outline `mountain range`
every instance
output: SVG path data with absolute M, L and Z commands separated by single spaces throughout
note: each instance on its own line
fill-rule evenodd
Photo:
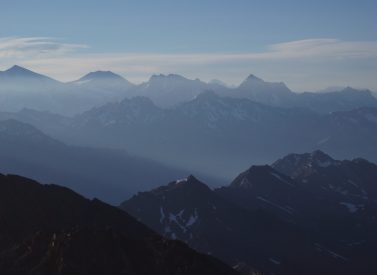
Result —
M 323 93 L 293 93 L 283 82 L 267 82 L 253 75 L 248 76 L 238 87 L 229 87 L 222 84 L 218 81 L 206 83 L 198 79 L 192 80 L 176 74 L 162 75 L 154 75 L 146 82 L 138 85 L 134 85 L 121 76 L 109 71 L 98 71 L 89 73 L 77 80 L 65 83 L 60 82 L 48 77 L 31 71 L 16 65 L 5 71 L 0 72 L 0 109 L 4 111 L 19 111 L 24 108 L 35 109 L 41 111 L 47 111 L 70 116 L 110 102 L 114 102 L 137 96 L 144 96 L 149 98 L 158 106 L 162 108 L 173 107 L 193 99 L 200 94 L 206 91 L 212 91 L 221 96 L 241 98 L 246 98 L 256 102 L 286 108 L 290 107 L 307 108 L 320 113 L 325 113 L 337 111 L 345 111 L 364 106 L 377 107 L 377 100 L 369 90 L 358 90 L 347 87 L 339 91 Z
M 246 275 L 255 274 L 372 274 L 376 271 L 377 189 L 377 126 L 377 99 L 373 92 L 349 87 L 328 89 L 320 92 L 293 93 L 283 82 L 269 82 L 251 74 L 238 86 L 231 87 L 218 80 L 207 82 L 189 79 L 176 74 L 154 75 L 146 82 L 136 85 L 110 71 L 91 72 L 77 80 L 64 83 L 17 65 L 0 73 L 0 173 L 21 175 L 35 179 L 43 184 L 18 176 L 0 174 L 0 274 L 7 274 L 98 274 L 235 274 L 239 271 Z M 117 209 L 97 199 L 116 205 L 123 201 Z
M 138 191 L 155 187 L 173 178 L 182 176 L 188 173 L 188 170 L 181 170 L 166 166 L 156 162 L 131 155 L 125 151 L 106 149 L 71 146 L 67 145 L 48 136 L 30 125 L 14 120 L 0 121 L 0 169 L 2 173 L 19 174 L 33 178 L 45 183 L 54 183 L 66 186 L 90 198 L 96 197 L 113 204 L 118 204 L 126 196 L 130 196 Z
M 377 228 L 376 217 L 377 212 L 375 179 L 377 178 L 377 165 L 362 159 L 338 161 L 320 151 L 310 153 L 289 155 L 277 161 L 272 165 L 253 166 L 235 178 L 229 185 L 213 190 L 193 176 L 181 179 L 147 192 L 141 192 L 123 203 L 120 207 L 161 234 L 169 238 L 182 240 L 197 250 L 214 255 L 230 264 L 251 266 L 267 274 L 321 274 L 325 273 L 340 274 L 371 274 L 377 267 L 374 260 L 376 254 L 374 248 L 377 240 L 374 233 Z
M 303 152 L 319 149 L 324 150 L 339 158 L 350 158 L 359 156 L 377 162 L 376 142 L 377 100 L 369 90 L 356 90 L 349 87 L 339 91 L 320 93 L 294 93 L 282 82 L 267 82 L 253 75 L 248 76 L 238 87 L 230 88 L 218 82 L 206 83 L 197 79 L 191 80 L 175 74 L 165 75 L 154 75 L 146 82 L 139 85 L 133 85 L 122 77 L 109 71 L 92 72 L 73 82 L 63 83 L 20 67 L 15 66 L 6 71 L 0 72 L 0 119 L 15 119 L 30 124 L 56 139 L 68 144 L 82 146 L 102 147 L 125 150 L 131 154 L 187 170 L 225 179 L 231 179 L 242 167 L 246 168 L 251 163 L 267 163 L 291 152 Z
M 12 175 L 0 175 L 0 218 L 2 222 L 0 230 L 0 273 L 10 275 L 28 274 L 33 275 L 116 274 L 165 274 L 237 274 L 237 272 L 211 256 L 200 254 L 179 241 L 169 240 L 158 235 L 123 211 L 108 205 L 96 199 L 90 201 L 68 189 L 55 185 L 42 185 L 29 179 Z
M 334 112 L 329 114 L 319 114 L 311 110 L 300 108 L 283 108 L 257 103 L 248 99 L 221 97 L 212 92 L 204 92 L 191 101 L 169 109 L 164 109 L 157 106 L 147 97 L 138 97 L 104 105 L 70 118 L 39 111 L 26 110 L 16 113 L 0 113 L 0 119 L 15 119 L 32 125 L 54 138 L 69 144 L 125 150 L 132 154 L 186 170 L 203 173 L 216 178 L 231 179 L 240 169 L 248 167 L 250 163 L 269 163 L 278 158 L 292 152 L 304 152 L 318 149 L 326 151 L 338 158 L 347 158 L 362 157 L 372 161 L 377 161 L 377 107 L 364 107 L 347 111 Z
M 133 86 L 132 84 L 122 77 L 111 72 L 107 72 L 99 71 L 90 73 L 76 81 L 64 83 L 16 65 L 7 70 L 0 72 L 0 109 L 3 111 L 19 111 L 25 108 L 33 109 L 41 111 L 48 111 L 65 115 L 73 115 L 104 104 L 110 102 L 120 100 L 127 96 L 126 90 Z

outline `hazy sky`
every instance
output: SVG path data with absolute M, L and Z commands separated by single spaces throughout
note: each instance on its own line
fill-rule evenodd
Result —
M 347 85 L 377 89 L 377 0 L 319 0 L 315 1 L 295 0 L 256 1 L 252 0 L 185 0 L 139 0 L 135 1 L 119 0 L 88 1 L 72 0 L 57 1 L 50 0 L 0 1 L 0 70 L 16 63 L 64 81 L 75 79 L 89 71 L 98 70 L 112 70 L 135 82 L 147 80 L 150 75 L 156 73 L 178 73 L 188 77 L 206 80 L 217 78 L 236 85 L 251 72 L 267 80 L 284 81 L 294 90 L 315 90 L 330 86 L 343 86 Z

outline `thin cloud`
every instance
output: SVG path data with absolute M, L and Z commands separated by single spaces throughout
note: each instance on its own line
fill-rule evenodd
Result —
M 370 85 L 374 79 L 365 78 L 369 75 L 374 74 L 376 70 L 372 68 L 365 72 L 352 70 L 352 65 L 359 62 L 370 63 L 377 58 L 377 41 L 344 41 L 337 39 L 307 39 L 274 44 L 267 46 L 265 50 L 259 52 L 239 53 L 128 53 L 124 52 L 114 53 L 90 53 L 85 51 L 88 45 L 64 43 L 60 40 L 46 37 L 8 38 L 0 38 L 0 56 L 3 68 L 16 64 L 21 65 L 64 81 L 76 79 L 89 71 L 102 70 L 111 70 L 121 74 L 135 82 L 145 81 L 151 74 L 160 73 L 178 73 L 193 78 L 199 77 L 204 79 L 219 78 L 230 83 L 235 84 L 250 73 L 260 74 L 261 76 L 280 81 L 287 80 L 294 84 L 300 81 L 304 84 L 296 85 L 297 89 L 304 89 L 304 85 L 312 80 L 315 74 L 321 75 L 327 72 L 333 75 L 335 66 L 337 71 L 341 70 L 341 75 L 336 79 L 322 83 L 322 85 L 333 85 L 344 84 L 335 81 L 341 81 L 357 74 L 363 76 L 351 83 Z M 307 88 L 323 88 L 314 83 Z M 290 72 L 292 77 L 287 76 L 287 64 L 289 64 Z M 298 74 L 307 76 L 296 80 Z
M 88 48 L 88 46 L 80 44 L 75 44 L 63 43 L 56 39 L 48 37 L 6 37 L 0 39 L 0 58 L 13 58 L 17 59 L 28 58 L 42 57 L 51 56 L 58 56 L 60 55 L 74 52 L 80 49 Z
M 249 60 L 260 60 L 318 58 L 368 58 L 373 57 L 377 58 L 377 42 L 372 41 L 344 41 L 336 39 L 306 39 L 269 45 L 266 50 L 261 52 L 241 53 L 184 53 L 180 54 L 150 53 L 104 53 L 90 54 L 83 52 L 79 55 L 67 56 L 73 59 L 83 59 L 83 61 L 94 58 L 100 60 L 106 59 L 112 62 L 148 62 L 191 63 L 204 63 L 223 62 Z M 8 37 L 4 38 L 0 38 L 0 57 L 17 58 L 25 58 L 29 59 L 35 57 L 61 57 L 62 54 L 71 54 L 79 50 L 88 48 L 88 45 L 63 43 L 59 40 L 47 37 Z
M 344 41 L 336 39 L 309 39 L 305 40 L 301 40 L 276 44 L 269 46 L 270 51 L 261 54 L 260 57 L 269 59 L 273 58 L 284 59 L 311 58 L 368 58 L 372 57 L 377 59 L 377 42 L 363 41 Z

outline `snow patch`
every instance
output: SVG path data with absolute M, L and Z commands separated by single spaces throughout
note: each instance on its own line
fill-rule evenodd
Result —
M 197 222 L 198 218 L 197 209 L 195 209 L 194 213 L 195 214 L 190 216 L 188 221 L 186 223 L 186 227 L 190 227 Z
M 251 186 L 251 185 L 250 181 L 246 178 L 248 177 L 243 177 L 245 178 L 242 178 L 240 185 L 241 186 Z
M 189 229 L 192 226 L 198 221 L 199 217 L 197 211 L 197 209 L 195 209 L 193 215 L 192 213 L 186 222 L 182 216 L 185 211 L 185 209 L 181 209 L 177 214 L 171 213 L 168 214 L 168 221 L 170 225 L 173 223 L 177 225 L 181 230 L 184 233 L 186 233 Z M 160 219 L 160 222 L 162 222 L 165 217 L 165 213 Z M 164 211 L 160 212 L 163 213 L 163 212 Z
M 269 261 L 277 265 L 280 265 L 281 262 L 273 258 L 270 258 Z
M 347 206 L 347 208 L 350 213 L 354 213 L 357 212 L 358 208 L 355 204 L 345 202 L 341 202 L 338 204 L 344 205 L 346 208 Z
M 257 199 L 258 199 L 275 207 L 276 207 L 281 210 L 291 215 L 294 213 L 289 209 L 287 208 L 270 201 L 262 197 L 258 196 Z
M 330 255 L 331 256 L 337 259 L 344 260 L 342 261 L 347 261 L 348 259 L 346 257 L 342 256 L 335 252 L 328 249 L 321 245 L 317 243 L 315 243 L 315 245 L 318 251 L 323 252 Z
M 363 204 L 355 205 L 355 204 L 344 202 L 340 202 L 339 204 L 343 205 L 347 208 L 350 213 L 354 213 L 358 211 L 360 209 L 362 209 L 366 206 Z
M 317 161 L 317 165 L 320 167 L 325 168 L 330 166 L 334 163 L 333 162 L 328 160 L 326 161 Z
M 176 184 L 183 183 L 183 182 L 187 182 L 188 179 L 187 178 L 184 178 L 176 180 Z
M 274 172 L 271 172 L 271 176 L 272 175 L 276 178 L 285 183 L 291 186 L 293 186 L 292 184 L 283 178 L 278 174 Z

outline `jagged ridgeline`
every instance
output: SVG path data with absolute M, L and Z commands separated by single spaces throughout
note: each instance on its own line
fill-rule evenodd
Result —
M 289 155 L 277 161 L 272 165 L 252 166 L 240 174 L 228 185 L 214 190 L 193 176 L 181 179 L 147 192 L 141 192 L 119 206 L 161 234 L 172 239 L 182 240 L 199 251 L 213 255 L 233 266 L 243 267 L 247 270 L 259 270 L 268 274 L 322 274 L 326 273 L 339 274 L 364 274 L 373 273 L 377 267 L 375 263 L 377 239 L 375 233 L 377 229 L 376 217 L 377 213 L 377 189 L 376 185 L 377 165 L 361 159 L 339 161 L 320 151 L 310 153 Z
M 234 270 L 211 256 L 200 254 L 179 241 L 169 240 L 158 235 L 123 211 L 108 205 L 96 199 L 89 200 L 66 188 L 54 185 L 43 185 L 26 178 L 10 175 L 0 175 L 0 273 L 10 275 L 28 274 L 39 275 L 106 274 L 173 274 L 238 274 Z

